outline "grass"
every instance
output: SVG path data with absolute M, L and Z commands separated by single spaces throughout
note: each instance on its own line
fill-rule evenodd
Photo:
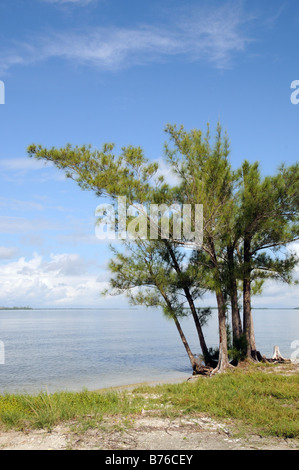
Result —
M 24 430 L 28 428 L 46 428 L 50 429 L 61 422 L 80 421 L 82 425 L 87 421 L 89 427 L 93 425 L 96 426 L 102 421 L 104 416 L 120 415 L 125 416 L 140 412 L 142 408 L 141 401 L 137 396 L 136 399 L 129 399 L 126 393 L 110 392 L 102 393 L 84 391 L 80 392 L 59 392 L 52 394 L 40 393 L 37 395 L 16 395 L 6 394 L 0 398 L 0 423 L 7 428 L 12 428 L 20 430 Z
M 100 393 L 84 391 L 78 393 L 62 392 L 51 394 L 41 393 L 37 395 L 15 395 L 7 394 L 0 397 L 0 423 L 3 427 L 16 429 L 45 428 L 50 429 L 57 424 L 74 422 L 84 427 L 95 427 L 103 425 L 107 416 L 112 423 L 114 417 L 121 417 L 125 420 L 140 414 L 142 409 L 155 410 L 160 416 L 194 416 L 202 414 L 225 420 L 229 419 L 265 436 L 277 436 L 287 438 L 299 437 L 299 415 L 298 411 L 299 393 L 299 376 L 295 374 L 285 375 L 278 373 L 270 373 L 276 370 L 268 367 L 250 367 L 244 370 L 238 367 L 235 371 L 209 378 L 201 377 L 194 383 L 186 382 L 179 384 L 152 386 L 141 386 L 131 391 L 104 391 Z
M 298 411 L 299 395 L 299 375 L 286 376 L 279 374 L 270 374 L 259 368 L 251 367 L 249 371 L 240 370 L 216 376 L 211 379 L 200 379 L 194 384 L 185 383 L 156 387 L 154 393 L 159 395 L 159 402 L 164 405 L 164 412 L 175 416 L 182 415 L 188 415 L 204 413 L 216 418 L 233 419 L 256 430 L 263 435 L 293 438 L 299 436 L 299 415 Z M 145 387 L 135 390 L 135 394 L 140 393 L 147 393 L 151 395 L 150 389 Z

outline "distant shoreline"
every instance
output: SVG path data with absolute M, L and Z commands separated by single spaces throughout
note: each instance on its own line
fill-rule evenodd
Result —
M 0 311 L 28 310 L 34 310 L 32 311 L 43 310 L 106 310 L 104 311 L 111 310 L 138 310 L 137 306 L 132 308 L 130 307 L 32 307 L 0 307 Z M 299 310 L 299 307 L 252 307 L 252 310 Z M 217 310 L 217 307 L 207 307 L 213 310 Z
M 0 310 L 33 310 L 33 308 L 29 307 L 0 307 Z

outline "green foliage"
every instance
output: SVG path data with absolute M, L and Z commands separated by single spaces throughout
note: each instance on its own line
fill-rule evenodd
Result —
M 227 325 L 227 339 L 228 355 L 229 359 L 232 364 L 236 365 L 240 362 L 244 361 L 246 357 L 247 343 L 245 334 L 243 334 L 238 338 L 233 339 L 231 329 L 229 325 Z M 218 361 L 219 355 L 219 348 L 209 348 L 209 353 L 211 357 L 214 361 Z
M 114 144 L 105 143 L 100 150 L 87 146 L 73 146 L 69 144 L 62 148 L 45 148 L 40 145 L 28 146 L 28 156 L 54 164 L 83 189 L 92 191 L 98 196 L 106 196 L 114 202 L 118 196 L 126 196 L 128 205 L 171 204 L 203 204 L 203 245 L 192 252 L 185 250 L 189 241 L 184 238 L 178 243 L 173 234 L 173 220 L 170 220 L 170 240 L 164 240 L 160 230 L 158 240 L 138 240 L 125 244 L 124 251 L 113 250 L 114 257 L 109 266 L 112 273 L 111 290 L 113 294 L 126 293 L 133 304 L 161 307 L 168 317 L 175 319 L 185 315 L 187 302 L 192 312 L 192 305 L 208 290 L 216 293 L 218 305 L 219 326 L 222 325 L 222 332 L 219 336 L 223 355 L 228 347 L 234 359 L 243 358 L 245 337 L 233 338 L 234 346 L 230 345 L 225 330 L 225 305 L 229 300 L 235 311 L 239 292 L 246 291 L 247 300 L 243 307 L 245 321 L 243 327 L 249 347 L 249 331 L 251 308 L 251 295 L 261 293 L 266 279 L 272 279 L 293 284 L 293 273 L 299 257 L 288 249 L 290 242 L 299 239 L 299 164 L 288 166 L 282 165 L 273 176 L 262 176 L 258 162 L 244 161 L 239 169 L 232 169 L 229 159 L 229 140 L 219 124 L 212 140 L 209 124 L 205 133 L 197 129 L 186 131 L 184 127 L 168 124 L 165 129 L 168 139 L 165 145 L 165 158 L 169 169 L 179 177 L 179 184 L 170 186 L 158 172 L 159 165 L 148 160 L 140 147 L 126 146 L 117 155 Z M 208 317 L 207 313 L 201 317 L 201 322 Z M 192 222 L 193 231 L 195 222 L 193 215 Z
M 229 348 L 228 352 L 229 356 L 233 362 L 237 363 L 244 361 L 246 357 L 247 353 L 247 342 L 245 334 L 242 334 L 239 338 L 235 338 L 233 344 L 230 345 Z
M 200 323 L 202 327 L 206 325 L 212 313 L 212 312 L 211 308 L 207 307 L 208 308 L 198 308 L 197 311 L 198 318 Z
M 129 201 L 139 201 L 144 200 L 151 187 L 150 183 L 151 179 L 155 177 L 158 169 L 158 164 L 149 162 L 145 157 L 141 148 L 129 146 L 123 147 L 121 152 L 118 156 L 114 154 L 115 144 L 107 143 L 103 145 L 101 150 L 93 149 L 92 146 L 73 146 L 69 143 L 64 147 L 59 149 L 55 148 L 47 149 L 39 145 L 30 145 L 27 150 L 29 156 L 47 162 L 52 162 L 58 168 L 64 171 L 67 177 L 72 179 L 77 182 L 80 187 L 85 190 L 91 190 L 99 196 L 106 195 L 110 197 L 116 197 L 120 195 L 128 197 Z

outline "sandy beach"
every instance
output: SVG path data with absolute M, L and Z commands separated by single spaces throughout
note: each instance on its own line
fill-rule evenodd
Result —
M 105 417 L 98 427 L 83 429 L 74 421 L 60 424 L 49 430 L 40 430 L 32 429 L 24 431 L 10 430 L 0 430 L 0 450 L 127 450 L 176 450 L 180 451 L 191 450 L 299 450 L 299 439 L 290 439 L 261 436 L 257 431 L 245 432 L 241 424 L 232 419 L 221 420 L 212 418 L 205 413 L 186 415 L 176 418 L 161 416 L 157 409 L 142 409 L 141 413 L 123 417 L 114 415 Z M 135 393 L 131 390 L 140 385 L 157 385 L 156 382 L 147 382 L 98 390 L 100 394 L 110 390 L 117 391 L 126 390 L 130 395 Z M 299 363 L 291 370 L 285 371 L 286 375 L 298 373 Z M 187 379 L 174 379 L 171 383 L 178 383 Z M 188 378 L 191 382 L 199 379 L 195 376 Z M 278 366 L 276 370 L 282 370 L 283 366 Z
M 79 432 L 74 429 L 71 422 L 68 426 L 57 426 L 50 432 L 43 430 L 33 430 L 27 433 L 16 431 L 0 432 L 0 450 L 135 450 L 294 450 L 298 449 L 299 441 L 294 439 L 266 438 L 254 434 L 243 437 L 233 437 L 236 430 L 235 425 L 231 422 L 222 423 L 205 416 L 171 420 L 167 418 L 155 417 L 151 412 L 145 412 L 140 416 L 132 418 L 129 429 L 115 430 L 116 423 L 122 428 L 123 423 L 113 420 L 114 430 L 90 429 L 84 432 Z

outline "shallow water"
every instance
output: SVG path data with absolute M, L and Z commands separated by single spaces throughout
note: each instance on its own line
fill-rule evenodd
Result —
M 0 392 L 30 392 L 66 390 L 80 391 L 84 388 L 92 390 L 106 387 L 150 381 L 157 382 L 188 377 L 191 373 L 190 363 L 173 322 L 164 318 L 160 311 L 139 309 L 125 310 L 62 310 L 0 310 L 0 340 L 5 352 L 4 364 L 0 364 Z M 299 310 L 269 310 L 254 310 L 254 318 L 257 347 L 268 356 L 272 355 L 274 345 L 278 344 L 282 355 L 289 358 L 293 351 L 292 343 L 299 339 Z M 209 323 L 204 329 L 208 346 L 218 347 L 217 329 L 217 314 L 215 310 Z M 183 319 L 182 325 L 193 352 L 199 353 L 198 341 L 191 319 Z

